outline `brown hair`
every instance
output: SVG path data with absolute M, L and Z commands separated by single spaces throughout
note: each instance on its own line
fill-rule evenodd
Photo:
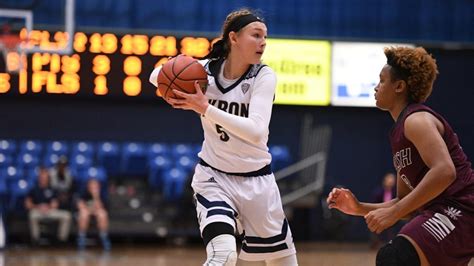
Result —
M 257 12 L 252 10 L 248 8 L 241 8 L 241 9 L 234 11 L 227 15 L 227 16 L 222 27 L 222 30 L 220 40 L 214 43 L 212 48 L 209 54 L 204 58 L 212 58 L 227 57 L 230 51 L 230 45 L 229 41 L 228 36 L 231 31 L 236 31 L 236 32 L 240 31 L 241 27 L 234 25 L 239 23 L 237 22 L 243 22 L 240 20 L 244 20 L 248 17 L 252 17 L 251 21 L 246 20 L 247 23 L 253 21 L 258 21 L 265 22 L 259 16 L 258 18 Z M 246 25 L 245 23 L 242 25 Z
M 403 80 L 406 82 L 407 86 L 409 100 L 418 103 L 424 102 L 428 98 L 432 91 L 432 87 L 438 73 L 436 61 L 424 48 L 420 47 L 413 48 L 405 47 L 386 47 L 384 51 L 387 58 L 387 64 L 391 66 L 391 76 L 392 80 Z

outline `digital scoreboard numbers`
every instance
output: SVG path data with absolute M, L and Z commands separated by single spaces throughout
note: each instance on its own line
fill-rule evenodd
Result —
M 26 56 L 17 55 L 9 59 L 10 64 L 17 67 L 21 64 L 23 68 L 17 73 L 7 73 L 3 60 L 0 60 L 0 97 L 10 96 L 15 97 L 51 97 L 51 95 L 63 95 L 64 97 L 98 99 L 156 99 L 158 96 L 156 88 L 148 82 L 150 74 L 155 67 L 164 63 L 171 57 L 182 53 L 197 58 L 201 58 L 207 55 L 215 39 L 206 37 L 192 36 L 183 36 L 103 33 L 95 32 L 90 33 L 76 32 L 73 39 L 73 53 L 69 55 L 62 55 L 49 52 L 33 53 Z M 331 44 L 327 41 L 278 39 L 269 38 L 267 42 L 266 50 L 263 57 L 263 63 L 269 65 L 277 73 L 276 104 L 299 105 L 329 105 L 330 100 Z M 67 43 L 67 34 L 63 32 L 52 32 L 36 30 L 30 33 L 26 46 L 33 46 L 48 49 L 65 47 Z M 20 32 L 21 39 L 26 39 L 26 30 Z
M 17 74 L 0 72 L 0 95 L 23 95 L 27 96 L 42 95 L 62 95 L 110 98 L 122 98 L 126 97 L 143 98 L 157 98 L 157 89 L 148 82 L 149 75 L 155 67 L 167 61 L 171 57 L 181 53 L 198 58 L 205 56 L 211 47 L 212 38 L 186 36 L 182 37 L 156 35 L 152 36 L 137 34 L 89 33 L 78 32 L 74 34 L 73 47 L 74 52 L 70 55 L 63 55 L 52 53 L 34 53 L 27 56 L 21 56 L 17 54 L 17 58 L 9 58 L 22 63 L 23 67 Z M 36 30 L 31 32 L 27 46 L 36 45 L 43 49 L 65 47 L 67 40 L 65 33 L 57 32 L 53 35 L 49 32 Z M 26 32 L 22 31 L 19 36 L 25 38 Z M 0 63 L 0 70 L 6 69 Z

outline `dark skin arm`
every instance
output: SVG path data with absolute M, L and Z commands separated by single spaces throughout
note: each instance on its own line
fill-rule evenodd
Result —
M 447 147 L 442 137 L 444 133 L 444 128 L 441 122 L 431 114 L 427 112 L 420 112 L 410 115 L 405 121 L 405 135 L 415 146 L 419 153 L 423 161 L 429 169 L 419 184 L 409 193 L 394 205 L 389 208 L 382 208 L 370 212 L 365 216 L 368 227 L 373 232 L 379 233 L 396 223 L 399 220 L 413 212 L 429 202 L 439 195 L 455 180 L 456 176 L 455 168 Z M 398 193 L 405 194 L 404 190 Z

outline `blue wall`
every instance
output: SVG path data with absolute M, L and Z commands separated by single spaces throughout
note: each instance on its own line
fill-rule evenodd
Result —
M 92 27 L 121 28 L 182 31 L 218 32 L 227 13 L 235 9 L 245 6 L 261 10 L 268 23 L 270 35 L 305 36 L 313 38 L 348 39 L 360 39 L 414 41 L 451 41 L 469 43 L 474 43 L 474 2 L 470 0 L 306 0 L 287 1 L 279 0 L 251 0 L 229 1 L 205 0 L 176 0 L 172 1 L 146 0 L 76 0 L 77 28 Z M 35 23 L 59 25 L 63 23 L 62 13 L 64 0 L 0 0 L 0 7 L 24 8 L 30 6 L 35 12 Z

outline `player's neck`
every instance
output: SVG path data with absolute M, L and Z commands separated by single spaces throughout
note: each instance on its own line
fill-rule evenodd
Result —
M 389 111 L 391 115 L 395 122 L 396 122 L 403 111 L 409 103 L 404 101 L 405 102 L 400 102 L 394 105 Z
M 236 56 L 229 55 L 229 56 L 225 61 L 223 67 L 224 67 L 223 72 L 224 77 L 231 80 L 239 78 L 246 72 L 249 66 L 248 64 L 242 63 L 242 61 L 237 58 L 234 57 Z

